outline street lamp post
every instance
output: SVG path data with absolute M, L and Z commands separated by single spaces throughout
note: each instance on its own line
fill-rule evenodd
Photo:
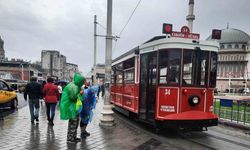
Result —
M 113 114 L 114 113 L 111 108 L 112 108 L 111 104 L 110 103 L 110 90 L 111 76 L 111 72 L 112 54 L 112 39 L 113 41 L 112 32 L 112 0 L 107 0 L 107 33 L 106 38 L 105 63 L 105 91 L 104 104 L 102 112 L 101 112 L 103 116 L 102 117 L 100 120 L 100 125 L 103 126 L 110 127 L 114 125 L 114 121 Z
M 24 64 L 20 64 L 21 68 L 21 78 L 23 82 L 24 79 L 23 66 L 23 65 Z

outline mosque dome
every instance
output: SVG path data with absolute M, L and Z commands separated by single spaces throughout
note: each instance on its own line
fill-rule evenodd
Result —
M 219 40 L 219 43 L 248 43 L 246 42 L 250 41 L 250 36 L 246 33 L 240 30 L 231 28 L 225 28 L 227 29 L 223 29 L 221 35 L 221 40 Z M 207 39 L 207 40 L 211 40 L 211 34 Z

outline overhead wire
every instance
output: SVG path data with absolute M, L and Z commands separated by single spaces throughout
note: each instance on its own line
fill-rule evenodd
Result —
M 119 34 L 118 35 L 119 39 L 121 36 L 121 35 L 130 21 L 133 16 L 135 12 L 142 0 L 139 0 L 136 6 L 130 16 L 126 23 Z M 113 49 L 114 52 L 116 47 L 117 41 L 116 39 Z
M 129 18 L 121 31 L 118 36 L 120 37 L 122 33 L 128 24 L 135 12 L 139 5 L 141 1 L 142 0 L 139 0 L 137 4 Z

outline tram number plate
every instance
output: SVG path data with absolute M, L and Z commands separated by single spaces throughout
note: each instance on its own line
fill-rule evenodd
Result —
M 165 95 L 170 95 L 171 94 L 171 90 L 169 89 L 165 89 Z

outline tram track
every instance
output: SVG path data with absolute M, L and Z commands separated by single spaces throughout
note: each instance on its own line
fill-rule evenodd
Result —
M 144 123 L 140 123 L 133 120 L 133 121 L 123 115 L 119 113 L 115 113 L 116 118 L 127 125 L 135 130 L 145 132 L 150 136 L 155 139 L 156 139 L 162 143 L 175 147 L 180 150 L 187 150 L 191 149 L 196 150 L 194 149 L 200 150 L 198 149 L 209 150 L 214 150 L 223 149 L 227 150 L 232 148 L 241 150 L 250 149 L 250 141 L 249 144 L 245 140 L 241 139 L 241 141 L 234 140 L 235 137 L 222 134 L 219 136 L 209 132 L 188 132 L 184 133 L 180 132 L 171 133 L 171 131 L 163 131 L 158 134 L 155 133 L 152 127 L 147 127 Z
M 230 145 L 234 147 L 237 147 L 237 149 L 250 149 L 250 141 L 249 144 L 247 144 L 243 142 L 236 141 L 236 139 L 233 140 L 233 136 L 231 139 L 209 133 L 201 132 L 203 133 L 199 133 L 199 135 L 195 133 L 179 133 L 180 136 L 185 139 L 197 144 L 204 145 L 202 146 L 207 147 L 213 149 L 222 149 L 219 147 L 217 147 L 213 145 L 209 145 L 210 143 L 201 142 L 203 141 L 201 140 L 214 141 L 218 143 L 225 143 L 221 145 Z M 243 141 L 242 138 L 241 140 Z M 226 149 L 225 147 L 224 149 Z
M 183 135 L 179 134 L 182 138 L 191 142 L 199 145 L 206 148 L 213 150 L 217 150 L 219 149 L 212 147 L 214 146 L 210 146 L 204 143 L 191 139 Z

